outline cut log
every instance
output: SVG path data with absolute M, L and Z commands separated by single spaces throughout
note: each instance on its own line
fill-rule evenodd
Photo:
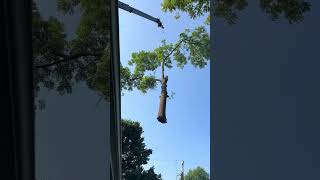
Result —
M 160 103 L 159 110 L 158 114 L 157 119 L 160 123 L 167 123 L 166 114 L 165 115 L 166 109 L 166 100 L 168 96 L 169 98 L 167 91 L 167 86 L 168 76 L 166 76 L 166 77 L 162 79 L 161 84 L 162 84 L 161 89 Z

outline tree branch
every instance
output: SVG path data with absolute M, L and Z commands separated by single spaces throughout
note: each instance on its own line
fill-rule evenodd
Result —
M 162 79 L 164 79 L 164 59 L 161 63 L 161 69 Z
M 171 50 L 171 51 L 163 60 L 164 63 L 166 59 L 171 55 L 172 55 L 173 52 L 180 46 L 183 41 L 185 41 L 185 39 L 181 39 L 179 43 L 175 46 L 175 48 Z
M 128 81 L 132 81 L 140 79 L 144 76 L 142 75 L 138 76 L 128 79 L 130 80 Z
M 143 75 L 135 77 L 129 79 L 129 81 L 132 81 L 137 80 L 143 78 Z M 155 79 L 156 81 L 161 82 L 162 82 L 161 79 Z
M 69 55 L 67 55 L 59 53 L 57 53 L 53 54 L 59 57 L 63 58 L 63 59 L 56 61 L 55 61 L 51 63 L 41 65 L 37 65 L 34 67 L 39 68 L 45 68 L 58 64 L 69 61 L 76 60 L 81 57 L 90 56 L 95 56 L 97 57 L 102 56 L 102 53 L 91 53 L 86 52 L 82 53 L 75 54 Z
M 162 67 L 162 78 L 163 80 L 165 75 L 164 74 L 164 66 L 166 59 L 170 57 L 170 54 L 171 56 L 173 52 L 180 46 L 183 41 L 185 41 L 185 39 L 181 39 L 179 43 L 174 47 L 176 48 L 173 48 L 169 54 L 162 60 L 161 69 Z

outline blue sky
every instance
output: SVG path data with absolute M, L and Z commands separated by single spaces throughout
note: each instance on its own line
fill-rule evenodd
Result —
M 147 166 L 154 165 L 156 173 L 161 173 L 164 180 L 176 179 L 177 174 L 180 168 L 180 160 L 185 160 L 185 172 L 199 165 L 203 167 L 210 173 L 210 69 L 209 65 L 202 69 L 197 69 L 188 64 L 183 70 L 176 68 L 165 71 L 169 77 L 168 86 L 168 90 L 169 96 L 173 90 L 175 94 L 173 99 L 167 102 L 167 124 L 161 124 L 156 120 L 159 104 L 160 87 L 150 91 L 146 95 L 138 91 L 126 92 L 122 98 L 121 110 L 122 118 L 135 120 L 140 122 L 144 130 L 144 136 L 147 147 L 152 149 L 153 153 Z M 161 1 L 155 1 L 137 0 L 135 1 L 123 0 L 123 2 L 151 15 L 160 18 L 164 25 L 164 30 L 158 28 L 156 24 L 143 18 L 119 9 L 120 29 L 120 51 L 122 64 L 126 66 L 132 52 L 136 52 L 142 50 L 151 50 L 159 46 L 162 39 L 166 39 L 169 42 L 175 42 L 182 31 L 186 28 L 193 28 L 204 23 L 204 17 L 197 20 L 192 20 L 187 16 L 182 14 L 181 20 L 175 20 L 174 14 L 162 12 L 160 7 Z

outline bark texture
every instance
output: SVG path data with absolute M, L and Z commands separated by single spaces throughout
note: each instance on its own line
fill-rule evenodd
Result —
M 157 118 L 158 121 L 162 123 L 167 123 L 166 114 L 165 115 L 166 111 L 166 100 L 168 96 L 169 98 L 167 91 L 167 86 L 168 76 L 165 76 L 162 80 L 161 85 L 162 83 L 161 90 L 160 103 L 159 110 Z

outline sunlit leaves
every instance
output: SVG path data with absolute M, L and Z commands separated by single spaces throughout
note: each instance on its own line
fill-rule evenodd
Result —
M 127 63 L 130 65 L 135 65 L 135 67 L 134 74 L 137 75 L 142 74 L 146 71 L 152 71 L 156 70 L 157 67 L 160 66 L 161 61 L 159 61 L 158 56 L 159 55 L 155 52 L 139 51 L 141 52 L 133 53 L 132 52 L 131 60 Z
M 128 67 L 124 67 L 121 65 L 120 69 L 120 73 L 121 79 L 120 77 L 121 89 L 124 90 L 133 90 L 134 79 L 133 81 L 132 76 L 129 68 Z
M 190 169 L 185 176 L 185 180 L 207 180 L 211 179 L 209 178 L 209 174 L 201 167 L 199 166 L 194 169 Z
M 177 67 L 182 68 L 186 65 L 187 61 L 187 59 L 185 55 L 181 52 L 180 48 L 178 48 L 174 53 L 173 55 L 175 60 L 177 63 Z
M 206 25 L 210 25 L 210 16 L 208 16 L 205 21 L 204 24 Z
M 131 90 L 135 87 L 142 92 L 146 93 L 148 89 L 154 89 L 158 84 L 157 78 L 154 76 L 145 76 L 146 73 L 149 72 L 155 73 L 156 70 L 161 70 L 161 65 L 163 61 L 165 68 L 169 69 L 175 67 L 183 68 L 189 62 L 195 67 L 202 68 L 206 65 L 209 60 L 210 56 L 209 39 L 209 35 L 207 31 L 206 33 L 205 27 L 201 26 L 192 30 L 186 29 L 184 32 L 180 34 L 179 39 L 176 43 L 168 43 L 164 40 L 162 41 L 160 46 L 151 51 L 143 51 L 132 53 L 131 58 L 128 63 L 129 65 L 134 67 L 132 75 L 128 68 L 123 68 L 121 73 L 123 73 L 122 78 L 122 84 L 125 89 Z
M 172 62 L 171 58 L 167 57 L 170 56 L 171 51 L 173 50 L 174 46 L 173 44 L 167 44 L 165 40 L 162 40 L 161 42 L 161 46 L 158 46 L 160 47 L 154 49 L 154 51 L 157 55 L 157 58 L 159 62 L 164 62 L 165 67 L 170 68 L 168 69 L 172 68 Z
M 206 65 L 210 57 L 210 39 L 208 34 L 203 26 L 200 26 L 195 29 L 188 38 L 186 44 L 188 48 L 187 48 L 190 54 L 188 58 L 190 59 L 191 64 L 195 66 L 195 67 L 202 68 Z
M 263 11 L 274 20 L 278 19 L 282 16 L 287 19 L 289 23 L 297 23 L 302 21 L 306 12 L 310 11 L 311 7 L 311 3 L 301 0 L 260 0 L 260 6 Z M 210 5 L 209 0 L 162 0 L 162 7 L 163 11 L 167 12 L 167 11 L 171 12 L 176 11 L 186 12 L 190 17 L 194 19 L 206 14 L 210 12 Z M 251 1 L 245 0 L 213 0 L 211 6 L 213 14 L 213 17 L 219 17 L 223 18 L 226 22 L 230 24 L 234 24 L 238 18 L 239 12 L 243 10 L 247 7 L 249 2 L 252 3 Z M 209 15 L 205 23 L 209 25 Z
M 142 93 L 146 93 L 148 89 L 153 89 L 155 88 L 157 84 L 156 77 L 154 76 L 144 76 L 140 81 L 137 87 L 137 89 L 141 91 Z
M 209 12 L 210 8 L 209 0 L 163 0 L 162 3 L 162 8 L 165 12 L 167 11 L 171 12 L 176 11 L 180 11 L 188 13 L 189 16 L 193 19 L 203 15 L 208 12 Z

